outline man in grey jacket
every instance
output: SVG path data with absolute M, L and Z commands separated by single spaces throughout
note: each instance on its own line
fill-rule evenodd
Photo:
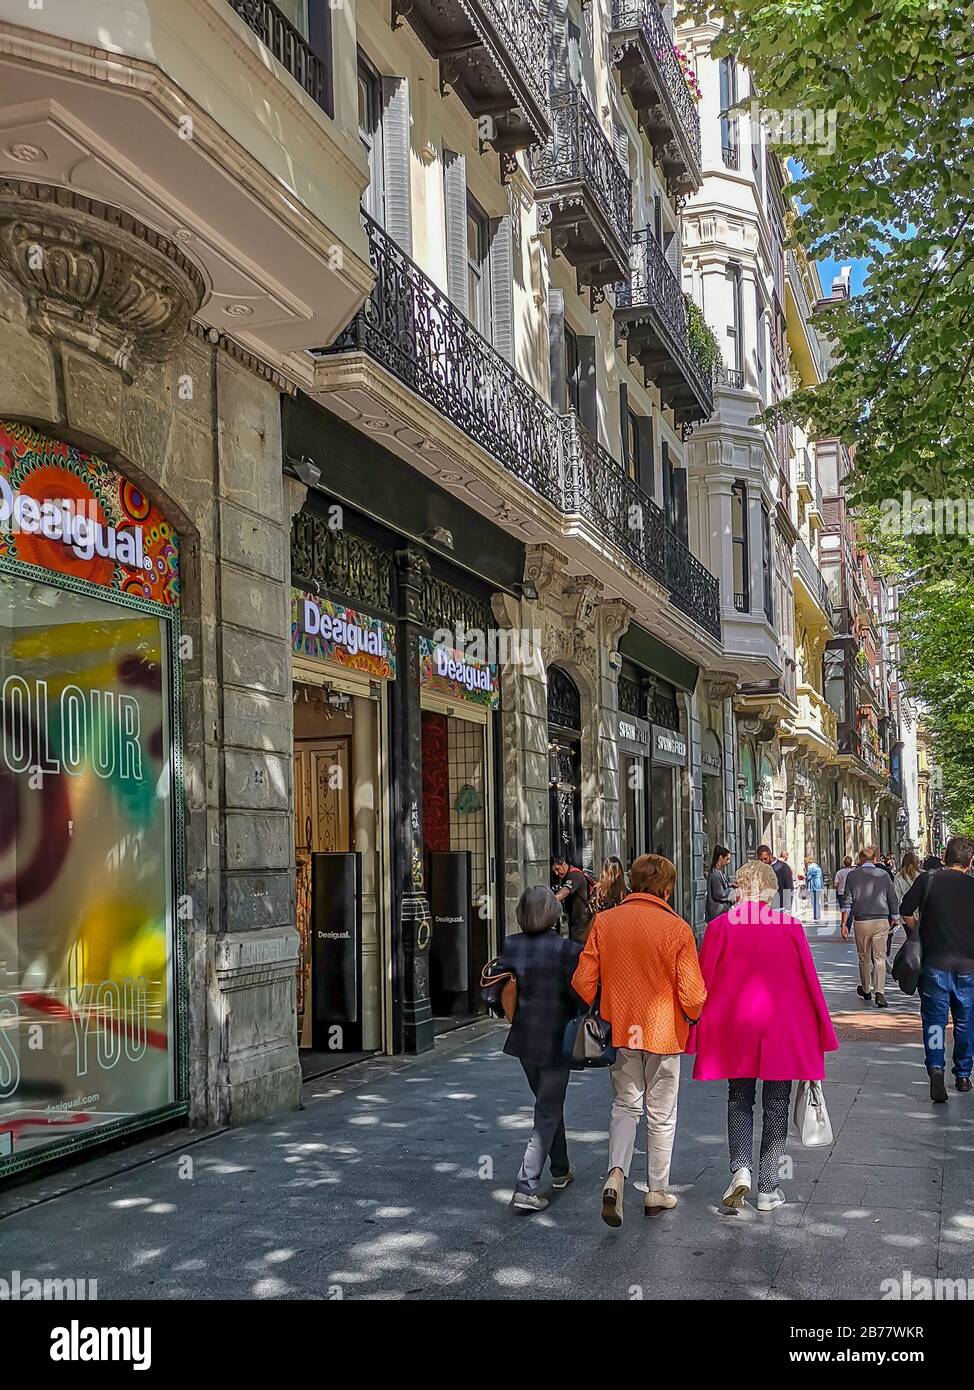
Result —
M 888 1007 L 884 992 L 886 969 L 886 940 L 890 919 L 896 917 L 899 909 L 894 885 L 884 867 L 877 863 L 879 851 L 876 845 L 870 845 L 863 852 L 863 862 L 849 873 L 845 882 L 845 895 L 849 904 L 859 963 L 860 983 L 856 991 L 865 1000 L 870 1000 L 875 986 L 877 1008 Z

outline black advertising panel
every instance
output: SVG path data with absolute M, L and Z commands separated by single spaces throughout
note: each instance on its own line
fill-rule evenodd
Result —
M 356 853 L 322 853 L 312 854 L 313 1017 L 316 1023 L 355 1023 L 359 1022 L 361 964 L 360 855 Z
M 467 995 L 469 987 L 470 955 L 471 871 L 469 850 L 429 853 L 429 896 L 432 919 L 431 974 L 435 1012 L 441 995 Z M 444 1011 L 450 1012 L 453 1008 L 448 1004 Z

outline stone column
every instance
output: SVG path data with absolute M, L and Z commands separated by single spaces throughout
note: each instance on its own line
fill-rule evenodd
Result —
M 393 731 L 394 780 L 392 790 L 393 822 L 394 921 L 398 924 L 398 941 L 394 942 L 394 993 L 400 1000 L 401 1017 L 396 1028 L 396 1049 L 415 1054 L 433 1048 L 434 1033 L 429 984 L 429 955 L 432 921 L 425 885 L 422 822 L 422 752 L 418 638 L 424 630 L 419 589 L 430 570 L 427 558 L 417 549 L 407 548 L 396 552 L 399 595 L 397 642 L 399 670 L 393 688 Z
M 599 702 L 598 716 L 599 738 L 597 761 L 601 791 L 601 814 L 598 824 L 601 834 L 595 846 L 595 863 L 599 868 L 605 856 L 621 854 L 620 769 L 618 742 L 618 678 L 621 661 L 618 655 L 618 644 L 635 613 L 630 605 L 621 600 L 601 604 L 597 629 L 598 639 Z

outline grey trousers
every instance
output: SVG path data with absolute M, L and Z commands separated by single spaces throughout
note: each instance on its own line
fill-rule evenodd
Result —
M 564 1118 L 564 1103 L 571 1072 L 567 1064 L 558 1063 L 548 1066 L 535 1066 L 522 1061 L 522 1067 L 535 1098 L 533 1129 L 525 1151 L 514 1189 L 519 1193 L 532 1194 L 538 1190 L 545 1162 L 550 1158 L 552 1176 L 567 1174 L 569 1166 Z
M 608 1169 L 620 1168 L 628 1178 L 639 1124 L 645 1110 L 647 1129 L 647 1183 L 650 1191 L 663 1191 L 668 1183 L 672 1150 L 675 1137 L 680 1071 L 680 1054 L 664 1055 L 620 1048 L 610 1070 L 613 1093 L 613 1100 L 610 1117 Z

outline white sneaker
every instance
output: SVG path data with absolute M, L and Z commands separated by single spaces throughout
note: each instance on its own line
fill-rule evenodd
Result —
M 762 1212 L 766 1212 L 771 1211 L 785 1204 L 787 1199 L 780 1188 L 771 1193 L 759 1193 L 757 1200 L 757 1209 Z
M 743 1206 L 745 1197 L 751 1192 L 751 1175 L 749 1169 L 743 1168 L 736 1171 L 732 1176 L 731 1182 L 724 1194 L 721 1201 L 721 1206 L 737 1210 Z
M 547 1198 L 535 1194 L 515 1193 L 513 1199 L 513 1205 L 516 1209 L 538 1212 L 543 1211 L 549 1203 Z

